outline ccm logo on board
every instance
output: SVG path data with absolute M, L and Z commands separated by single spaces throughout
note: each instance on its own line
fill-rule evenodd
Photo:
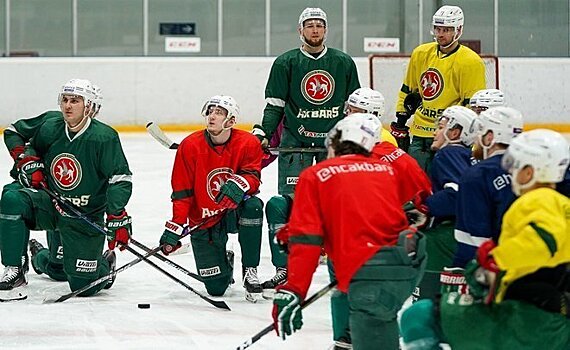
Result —
M 364 51 L 367 52 L 390 53 L 398 53 L 400 50 L 400 43 L 399 38 L 378 38 L 364 37 Z
M 198 37 L 165 37 L 165 52 L 201 52 L 201 39 Z

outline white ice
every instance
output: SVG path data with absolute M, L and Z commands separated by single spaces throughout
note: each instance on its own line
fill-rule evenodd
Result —
M 235 282 L 231 295 L 222 298 L 232 310 L 226 311 L 215 308 L 184 287 L 173 281 L 143 261 L 119 274 L 113 287 L 93 297 L 75 298 L 56 304 L 42 304 L 43 298 L 63 295 L 70 292 L 67 282 L 54 282 L 44 275 L 37 275 L 30 269 L 27 288 L 28 300 L 0 303 L 0 349 L 138 349 L 235 349 L 272 322 L 271 313 L 272 303 L 264 299 L 253 305 L 244 299 L 244 290 L 241 284 L 241 255 L 236 235 L 231 235 L 228 244 L 236 251 Z M 170 173 L 175 152 L 160 145 L 145 133 L 123 133 L 120 137 L 133 174 L 133 195 L 126 209 L 133 218 L 133 238 L 150 247 L 155 247 L 163 230 L 164 221 L 170 218 Z M 328 349 L 332 343 L 329 298 L 329 293 L 304 310 L 304 327 L 283 342 L 272 331 L 249 348 L 253 350 L 274 349 Z M 262 172 L 261 198 L 266 202 L 276 191 L 276 161 Z M 270 259 L 266 226 L 264 229 L 259 276 L 262 281 L 271 277 L 274 272 Z M 155 259 L 156 263 L 203 294 L 208 295 L 201 283 Z M 3 184 L 10 182 L 9 171 L 13 163 L 6 150 L 0 153 L 0 179 Z M 328 284 L 327 266 L 320 266 L 315 274 L 309 295 Z M 172 256 L 172 260 L 194 272 L 195 268 L 192 252 L 184 255 Z M 136 258 L 133 254 L 126 251 L 118 253 L 118 267 Z M 35 231 L 30 235 L 45 244 L 45 233 Z M 137 303 L 150 303 L 150 309 L 137 309 Z M 184 135 L 176 133 L 171 135 L 175 141 L 180 141 Z

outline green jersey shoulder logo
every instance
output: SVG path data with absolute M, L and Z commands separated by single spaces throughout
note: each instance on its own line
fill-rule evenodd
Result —
M 77 187 L 81 181 L 82 177 L 82 172 L 81 165 L 73 154 L 63 153 L 55 157 L 51 163 L 50 172 L 51 175 L 55 181 L 56 185 L 62 189 L 67 190 L 71 190 Z
M 320 105 L 328 101 L 333 96 L 335 88 L 335 80 L 329 72 L 322 70 L 314 70 L 309 72 L 303 77 L 300 88 L 303 96 L 306 100 L 316 105 Z

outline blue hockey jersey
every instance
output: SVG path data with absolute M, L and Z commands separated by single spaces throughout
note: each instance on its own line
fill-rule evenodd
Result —
M 431 178 L 433 195 L 427 198 L 425 203 L 428 207 L 431 215 L 437 218 L 446 217 L 455 217 L 456 213 L 456 200 L 460 176 L 475 162 L 471 156 L 471 150 L 463 145 L 455 144 L 450 144 L 436 152 L 431 165 Z
M 465 267 L 466 263 L 474 258 L 477 248 L 485 241 L 492 238 L 496 240 L 500 232 L 503 215 L 516 198 L 511 187 L 511 176 L 501 168 L 501 161 L 503 154 L 501 153 L 486 159 L 466 170 L 459 183 L 459 190 L 457 198 L 456 225 L 454 234 L 458 244 L 454 260 L 454 267 Z

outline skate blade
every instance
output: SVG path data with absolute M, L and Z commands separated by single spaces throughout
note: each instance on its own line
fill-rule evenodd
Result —
M 251 293 L 246 291 L 245 294 L 245 299 L 250 302 L 253 303 L 255 303 L 262 298 L 262 293 Z
M 19 288 L 15 290 L 1 291 L 0 292 L 0 302 L 6 302 L 24 300 L 28 297 L 26 293 Z
M 264 289 L 262 295 L 263 298 L 267 300 L 273 300 L 274 298 L 275 293 L 275 289 Z

